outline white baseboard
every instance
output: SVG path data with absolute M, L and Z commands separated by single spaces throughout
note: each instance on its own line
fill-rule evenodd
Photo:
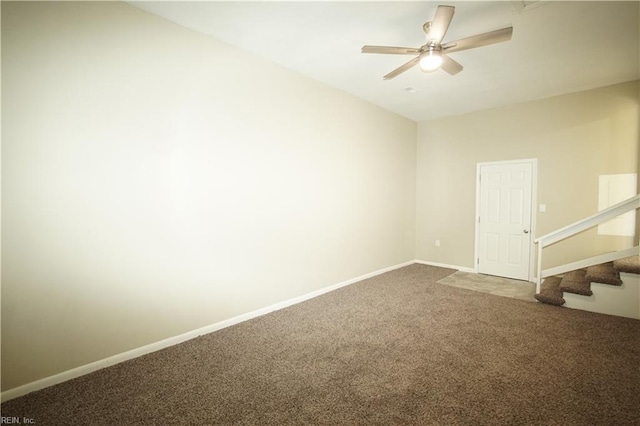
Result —
M 404 263 L 382 269 L 330 286 L 250 312 L 172 337 L 81 366 L 5 391 L 0 394 L 0 401 L 3 402 L 88 374 L 107 367 L 151 353 L 225 328 L 293 305 L 372 277 L 413 264 L 416 262 L 412 260 Z
M 415 263 L 421 264 L 438 267 L 451 269 L 455 269 L 464 272 L 473 273 L 477 273 L 477 272 L 474 268 L 470 268 L 461 266 L 446 264 L 434 262 L 419 260 L 415 260 Z

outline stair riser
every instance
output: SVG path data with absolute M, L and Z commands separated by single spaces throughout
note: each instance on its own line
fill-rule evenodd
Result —
M 623 282 L 622 286 L 614 286 L 607 284 L 595 283 L 591 283 L 591 287 L 593 295 L 589 297 L 568 293 L 564 293 L 565 307 L 631 318 L 640 319 L 640 275 L 621 273 L 620 276 Z

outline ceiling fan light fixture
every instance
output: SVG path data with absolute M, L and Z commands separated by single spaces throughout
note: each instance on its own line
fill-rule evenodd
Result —
M 419 65 L 422 71 L 427 72 L 434 71 L 440 67 L 442 63 L 442 57 L 440 51 L 431 49 L 426 52 L 421 56 L 419 61 Z

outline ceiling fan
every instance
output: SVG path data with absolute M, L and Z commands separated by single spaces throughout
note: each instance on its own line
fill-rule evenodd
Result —
M 432 21 L 424 23 L 423 28 L 428 42 L 419 48 L 381 46 L 370 46 L 366 45 L 362 47 L 362 53 L 395 54 L 417 55 L 416 57 L 387 74 L 382 78 L 386 80 L 391 79 L 406 71 L 415 65 L 420 63 L 420 68 L 426 72 L 434 71 L 440 68 L 453 76 L 463 70 L 463 66 L 451 58 L 446 54 L 484 46 L 510 40 L 513 32 L 513 27 L 508 27 L 468 37 L 451 42 L 441 43 L 454 15 L 455 7 L 439 5 Z

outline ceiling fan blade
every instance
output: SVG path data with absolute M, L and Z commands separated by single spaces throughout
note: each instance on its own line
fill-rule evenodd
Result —
M 442 53 L 442 63 L 440 67 L 442 69 L 451 75 L 455 75 L 463 70 L 463 66 L 461 64 Z
M 390 54 L 414 54 L 416 55 L 420 53 L 420 50 L 417 48 L 399 47 L 385 46 L 370 46 L 366 45 L 368 46 L 363 46 L 361 52 L 364 53 Z
M 455 9 L 455 7 L 451 6 L 444 6 L 440 5 L 437 9 L 433 20 L 430 25 L 429 32 L 427 36 L 428 41 L 433 41 L 437 44 L 440 44 L 446 33 L 453 17 Z
M 447 53 L 456 52 L 502 42 L 510 40 L 512 36 L 513 26 L 477 35 L 446 43 L 442 45 L 442 50 Z
M 399 67 L 391 72 L 387 74 L 382 78 L 385 80 L 389 80 L 406 71 L 418 63 L 420 59 L 419 55 L 408 62 Z

